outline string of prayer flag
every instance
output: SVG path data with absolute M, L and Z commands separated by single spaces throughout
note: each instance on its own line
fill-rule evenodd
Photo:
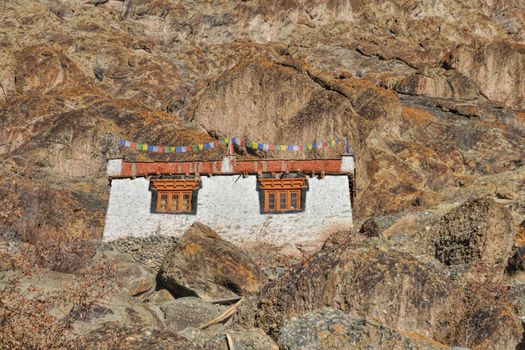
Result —
M 298 152 L 302 151 L 321 150 L 325 148 L 331 148 L 341 144 L 341 140 L 339 139 L 325 141 L 312 143 L 300 144 L 274 144 L 262 143 L 254 141 L 245 141 L 244 139 L 236 137 L 225 137 L 216 141 L 192 145 L 181 146 L 161 146 L 138 143 L 125 140 L 120 140 L 118 145 L 134 150 L 158 153 L 175 153 L 198 152 L 215 148 L 221 145 L 226 145 L 231 148 L 234 145 L 267 152 L 270 151 L 277 151 L 282 152 L 287 151 Z M 348 139 L 345 140 L 345 149 L 348 153 L 350 148 L 349 147 Z

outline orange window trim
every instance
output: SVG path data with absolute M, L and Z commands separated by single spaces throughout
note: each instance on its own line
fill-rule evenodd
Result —
M 301 190 L 265 190 L 264 193 L 264 211 L 266 212 L 275 211 L 279 212 L 292 211 L 299 211 L 302 209 L 301 196 Z M 292 207 L 292 194 L 296 194 L 296 207 Z M 270 195 L 274 195 L 273 206 L 274 207 L 270 207 Z M 284 207 L 281 206 L 281 196 L 284 195 L 285 203 Z
M 199 184 L 199 180 L 195 179 L 159 179 L 155 180 L 152 180 L 152 187 L 159 191 L 163 190 L 164 191 L 187 190 L 192 190 L 198 188 Z
M 191 190 L 181 190 L 177 191 L 158 191 L 157 195 L 156 212 L 192 212 L 193 206 L 192 199 L 193 195 Z M 162 200 L 164 196 L 167 196 L 167 200 L 166 204 L 165 209 L 162 209 Z M 177 198 L 176 202 L 173 201 L 174 197 Z M 187 201 L 185 204 L 185 199 Z
M 264 190 L 277 189 L 300 189 L 306 187 L 306 178 L 284 178 L 280 179 L 276 178 L 259 178 L 260 187 Z
M 199 187 L 199 179 L 157 179 L 151 181 L 152 186 L 157 192 L 156 212 L 168 212 L 178 213 L 193 212 L 193 191 Z M 163 204 L 163 198 L 166 198 L 166 202 Z
M 306 188 L 306 178 L 260 178 L 259 181 L 260 186 L 264 194 L 264 212 L 276 212 L 299 211 L 302 209 L 301 194 L 302 189 Z M 270 206 L 270 195 L 273 195 L 273 207 Z M 292 206 L 292 198 L 295 197 L 295 207 Z

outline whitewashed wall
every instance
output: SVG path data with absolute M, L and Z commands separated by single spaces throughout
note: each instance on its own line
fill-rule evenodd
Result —
M 279 245 L 283 245 L 290 242 L 305 248 L 309 245 L 316 246 L 326 238 L 329 234 L 341 229 L 346 229 L 352 226 L 352 217 L 348 176 L 326 176 L 322 178 L 307 178 L 309 189 L 306 193 L 306 206 L 304 211 L 298 213 L 260 214 L 259 194 L 256 188 L 257 176 L 243 177 L 239 175 L 201 177 L 202 187 L 199 191 L 197 215 L 165 214 L 150 213 L 152 194 L 149 189 L 149 182 L 146 178 L 126 179 L 113 179 L 112 183 L 104 233 L 104 240 L 111 240 L 128 236 L 144 236 L 153 234 L 172 235 L 181 235 L 193 222 L 200 222 L 208 225 L 214 229 L 225 239 L 239 244 L 263 242 Z

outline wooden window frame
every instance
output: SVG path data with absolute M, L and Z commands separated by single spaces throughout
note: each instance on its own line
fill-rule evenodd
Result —
M 173 213 L 190 214 L 195 212 L 196 206 L 196 197 L 194 192 L 199 189 L 199 181 L 196 179 L 157 179 L 151 181 L 152 188 L 156 190 L 156 200 L 153 204 L 155 212 L 160 213 Z M 167 196 L 167 201 L 164 210 L 162 207 L 162 203 L 163 196 Z M 185 199 L 189 200 L 189 205 L 185 207 Z M 172 200 L 177 196 L 177 204 Z
M 281 190 L 264 190 L 264 211 L 267 212 L 280 211 L 278 212 L 296 211 L 300 211 L 303 209 L 301 205 L 301 190 L 291 189 L 285 189 Z M 295 193 L 297 196 L 297 207 L 293 209 L 291 203 L 292 193 Z M 270 194 L 274 194 L 274 207 L 270 209 L 270 199 L 269 201 Z M 282 209 L 281 202 L 281 194 L 285 194 L 285 207 Z
M 189 190 L 177 190 L 175 191 L 157 191 L 157 196 L 156 211 L 162 213 L 189 213 L 193 212 L 193 191 Z M 166 209 L 161 209 L 162 199 L 163 195 L 167 195 L 168 199 L 166 205 Z M 185 194 L 189 200 L 189 205 L 185 210 L 184 205 L 184 198 Z M 173 199 L 174 195 L 178 195 L 177 204 L 174 207 Z
M 306 187 L 306 178 L 261 178 L 259 181 L 259 186 L 262 193 L 262 199 L 261 208 L 263 213 L 290 213 L 299 212 L 304 210 L 304 198 L 303 194 Z M 292 208 L 292 194 L 296 194 L 297 208 Z M 284 208 L 281 204 L 281 195 L 285 195 L 285 203 Z M 270 205 L 270 195 L 273 195 L 273 209 Z

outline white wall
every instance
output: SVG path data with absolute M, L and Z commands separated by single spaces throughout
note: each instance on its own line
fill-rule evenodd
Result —
M 222 176 L 201 177 L 202 186 L 198 194 L 198 205 L 196 215 L 176 214 L 157 214 L 150 211 L 152 194 L 149 190 L 149 182 L 146 178 L 126 179 L 113 179 L 112 183 L 104 233 L 104 240 L 111 240 L 128 236 L 144 236 L 157 233 L 165 235 L 181 235 L 193 222 L 200 222 L 208 225 L 214 229 L 225 239 L 239 244 L 263 242 L 280 245 L 290 242 L 300 246 L 316 246 L 331 233 L 340 229 L 346 229 L 352 226 L 352 217 L 348 176 L 326 176 L 322 179 L 316 178 L 307 178 L 309 189 L 306 193 L 306 206 L 304 211 L 299 213 L 261 214 L 259 206 L 259 194 L 256 189 L 257 177 L 252 175 L 245 178 L 239 175 Z

